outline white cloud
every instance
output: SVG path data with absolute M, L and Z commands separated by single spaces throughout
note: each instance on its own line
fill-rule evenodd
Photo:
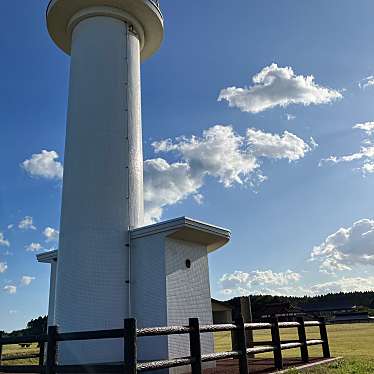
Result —
M 176 162 L 170 163 L 162 158 L 145 160 L 144 167 L 146 221 L 148 223 L 160 220 L 164 208 L 182 201 L 191 195 L 197 203 L 202 203 L 203 197 L 199 190 L 204 185 L 206 177 L 212 177 L 216 179 L 227 188 L 239 185 L 254 187 L 266 180 L 260 168 L 262 158 L 279 159 L 283 158 L 292 161 L 302 158 L 307 152 L 311 151 L 314 145 L 310 146 L 301 139 L 287 131 L 282 135 L 266 133 L 255 129 L 249 129 L 246 137 L 237 134 L 231 126 L 216 125 L 204 131 L 202 137 L 195 136 L 161 140 L 152 144 L 156 154 L 163 153 L 172 153 L 180 159 Z
M 7 226 L 8 230 L 9 230 L 13 229 L 14 225 L 15 224 L 10 224 Z
M 19 228 L 23 230 L 36 230 L 36 228 L 33 222 L 33 218 L 29 216 L 26 216 L 19 222 L 18 227 Z
M 175 204 L 185 199 L 189 196 L 195 194 L 202 185 L 202 179 L 198 177 L 193 177 L 190 166 L 186 163 L 177 163 L 169 164 L 165 159 L 158 158 L 144 161 L 144 175 L 145 183 L 144 187 L 145 211 L 145 221 L 149 223 L 160 220 L 164 207 Z
M 314 285 L 310 288 L 312 295 L 321 295 L 329 293 L 352 292 L 359 291 L 357 292 L 374 291 L 374 277 L 371 276 L 366 278 L 360 277 L 344 277 L 335 281 L 328 282 Z
M 0 273 L 4 273 L 8 268 L 7 263 L 3 262 L 0 262 Z
M 365 131 L 369 136 L 373 134 L 374 132 L 374 122 L 367 122 L 363 123 L 359 123 L 354 126 L 353 129 L 359 129 Z
M 246 177 L 258 167 L 255 157 L 243 147 L 245 139 L 239 135 L 235 133 L 231 126 L 227 126 L 218 125 L 205 130 L 202 138 L 192 136 L 191 138 L 181 137 L 174 144 L 170 139 L 159 142 L 154 142 L 153 145 L 156 153 L 174 151 L 178 153 L 182 158 L 186 162 L 191 166 L 191 170 L 194 176 L 201 177 L 208 174 L 219 179 L 226 187 L 230 187 L 235 183 L 243 184 Z
M 5 239 L 4 234 L 0 232 L 0 246 L 4 246 L 8 247 L 10 246 L 10 242 L 9 241 Z
M 36 278 L 34 277 L 24 275 L 23 277 L 22 275 L 21 282 L 21 286 L 25 286 L 26 287 L 30 285 Z
M 302 277 L 299 273 L 289 270 L 285 272 L 276 273 L 271 270 L 266 270 L 264 271 L 258 270 L 250 272 L 236 271 L 230 274 L 224 274 L 219 281 L 223 293 L 227 295 L 231 294 L 236 295 L 254 294 L 279 293 L 279 290 L 283 290 L 283 292 L 287 292 L 286 290 L 298 283 Z
M 43 248 L 41 244 L 39 243 L 32 243 L 25 247 L 26 249 L 26 251 L 31 252 L 35 252 L 43 250 Z
M 290 121 L 297 119 L 296 118 L 296 116 L 288 113 L 286 115 L 287 120 Z
M 367 138 L 363 140 L 361 148 L 358 152 L 347 155 L 339 156 L 334 155 L 320 161 L 319 165 L 320 167 L 326 164 L 332 165 L 341 163 L 345 163 L 358 162 L 360 167 L 354 169 L 360 170 L 364 177 L 370 174 L 374 173 L 374 145 L 372 137 L 374 134 L 374 122 L 367 122 L 365 123 L 360 123 L 353 126 L 353 129 L 358 129 L 363 131 L 367 134 Z
M 46 227 L 43 232 L 43 234 L 46 238 L 46 242 L 58 241 L 59 237 L 59 231 L 50 227 Z
M 53 151 L 42 150 L 42 152 L 38 154 L 33 154 L 30 159 L 26 159 L 26 160 L 22 162 L 21 166 L 30 176 L 35 177 L 39 177 L 49 179 L 56 179 L 61 180 L 63 175 L 63 168 L 62 164 L 58 160 L 59 156 L 57 152 Z
M 369 87 L 374 86 L 374 76 L 369 76 L 361 80 L 358 84 L 360 88 L 365 89 Z
M 362 291 L 374 291 L 374 276 L 365 277 L 344 277 L 329 282 L 310 284 L 304 284 L 302 277 L 299 273 L 289 270 L 285 272 L 276 273 L 271 270 L 263 271 L 256 270 L 249 273 L 240 271 L 236 271 L 230 274 L 224 274 L 219 281 L 221 292 L 228 297 L 232 297 L 244 295 L 257 294 L 279 296 L 311 296 L 322 295 L 332 293 Z
M 302 104 L 306 106 L 313 104 L 326 104 L 342 98 L 342 94 L 338 91 L 321 86 L 315 83 L 313 75 L 308 76 L 296 75 L 291 67 L 279 67 L 274 63 L 264 69 L 252 78 L 253 86 L 243 88 L 231 87 L 221 90 L 218 101 L 226 100 L 230 107 L 238 107 L 242 112 L 258 113 L 277 106 L 286 107 L 292 104 Z
M 3 290 L 7 293 L 11 295 L 16 294 L 17 290 L 17 287 L 13 285 L 7 285 L 5 286 L 4 286 Z
M 277 159 L 287 159 L 290 161 L 294 161 L 305 157 L 306 153 L 310 152 L 312 148 L 316 147 L 317 145 L 313 139 L 311 139 L 312 147 L 295 135 L 287 131 L 282 134 L 284 135 L 265 133 L 260 130 L 252 129 L 247 129 L 247 141 L 256 156 Z
M 361 219 L 348 228 L 340 228 L 339 230 L 327 237 L 325 241 L 318 246 L 314 247 L 311 253 L 311 260 L 319 261 L 321 270 L 325 272 L 332 273 L 337 271 L 350 270 L 356 265 L 374 265 L 374 220 L 366 219 Z

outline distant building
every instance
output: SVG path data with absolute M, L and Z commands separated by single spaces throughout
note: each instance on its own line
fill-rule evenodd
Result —
M 267 320 L 273 317 L 277 317 L 281 321 L 293 321 L 298 316 L 303 315 L 303 311 L 289 302 L 285 302 L 281 303 L 273 303 L 264 305 L 261 309 L 261 320 Z
M 213 324 L 220 324 L 231 323 L 232 319 L 233 306 L 228 302 L 221 301 L 214 299 L 211 300 L 212 304 Z

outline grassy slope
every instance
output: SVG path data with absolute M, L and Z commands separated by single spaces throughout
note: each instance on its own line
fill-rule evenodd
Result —
M 9 361 L 5 360 L 4 362 L 3 360 L 3 365 L 33 365 L 38 363 L 38 359 L 21 359 L 22 356 L 26 356 L 39 353 L 39 348 L 37 348 L 36 343 L 29 348 L 22 348 L 18 345 L 5 346 L 3 349 L 3 356 L 1 357 L 5 358 L 11 356 L 18 356 L 19 358 L 20 359 Z
M 323 366 L 301 372 L 297 370 L 289 370 L 290 374 L 370 374 L 374 373 L 374 361 L 362 360 L 348 360 L 332 364 L 328 366 Z

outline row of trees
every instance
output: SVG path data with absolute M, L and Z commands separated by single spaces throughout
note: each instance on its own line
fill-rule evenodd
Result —
M 357 310 L 374 311 L 374 292 L 370 291 L 366 292 L 334 293 L 325 295 L 310 297 L 306 296 L 302 297 L 273 296 L 269 295 L 251 295 L 252 311 L 254 315 L 261 315 L 261 311 L 268 305 L 277 304 L 289 304 L 295 307 L 301 307 L 304 305 L 314 305 L 319 307 L 332 308 L 343 304 L 345 305 L 356 306 Z M 14 331 L 11 333 L 6 334 L 5 332 L 0 331 L 0 334 L 10 336 L 33 335 L 43 334 L 47 328 L 47 316 L 41 316 L 28 322 L 25 329 Z
M 252 311 L 254 318 L 260 318 L 265 312 L 268 306 L 277 304 L 288 305 L 290 309 L 295 308 L 299 308 L 303 309 L 303 306 L 314 307 L 324 309 L 346 306 L 353 307 L 358 311 L 367 311 L 372 315 L 374 315 L 374 292 L 370 291 L 366 292 L 334 293 L 311 297 L 307 296 L 301 297 L 276 296 L 266 295 L 255 295 L 251 296 Z
M 26 329 L 16 330 L 10 333 L 5 333 L 4 331 L 0 331 L 1 336 L 23 336 L 38 335 L 42 334 L 46 332 L 47 326 L 47 316 L 40 316 L 39 318 L 33 319 L 27 323 Z

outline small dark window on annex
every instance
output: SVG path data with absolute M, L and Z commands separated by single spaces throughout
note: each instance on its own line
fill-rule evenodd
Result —
M 187 269 L 191 268 L 191 260 L 187 259 L 185 263 L 187 268 L 189 268 Z

